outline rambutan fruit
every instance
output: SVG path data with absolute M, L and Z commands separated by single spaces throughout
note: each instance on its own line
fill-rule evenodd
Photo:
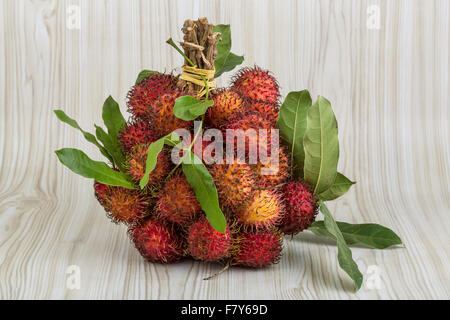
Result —
M 126 162 L 126 166 L 127 172 L 134 181 L 138 183 L 143 177 L 145 173 L 147 157 L 148 146 L 144 144 L 137 144 L 127 156 Z M 170 160 L 168 156 L 162 151 L 158 156 L 156 167 L 154 169 L 149 175 L 149 180 L 147 186 L 153 186 L 159 184 L 167 174 L 170 169 Z
M 172 223 L 176 223 L 182 226 L 186 226 L 194 221 L 202 211 L 201 207 L 192 188 L 184 176 L 185 175 L 175 175 L 167 181 L 162 189 L 159 193 L 156 205 L 156 211 L 159 216 L 160 217 Z
M 227 226 L 225 234 L 214 230 L 206 218 L 206 216 L 203 216 L 189 228 L 187 241 L 188 243 L 188 252 L 194 259 L 205 261 L 219 261 L 228 257 L 231 255 L 233 246 L 233 241 L 231 232 L 229 227 Z
M 155 135 L 151 127 L 147 121 L 137 121 L 133 120 L 127 123 L 127 124 L 119 134 L 119 141 L 122 148 L 125 153 L 130 152 L 133 148 L 135 146 L 139 144 L 147 144 L 156 141 Z
M 318 212 L 318 207 L 317 202 L 313 195 L 312 191 L 300 181 L 292 181 L 285 184 L 282 190 L 286 208 L 286 213 L 283 218 L 279 227 L 284 234 L 296 234 L 310 227 L 312 223 L 313 223 Z
M 254 167 L 256 171 L 259 183 L 258 184 L 263 188 L 267 189 L 276 187 L 284 183 L 288 179 L 290 174 L 290 170 L 289 159 L 285 150 L 283 147 L 279 147 L 278 164 L 272 163 L 269 158 L 268 162 L 263 164 L 260 160 Z
M 148 109 L 148 115 L 151 123 L 158 137 L 164 136 L 172 132 L 177 129 L 187 129 L 192 125 L 193 121 L 185 121 L 178 118 L 173 114 L 173 110 L 175 103 L 176 99 L 186 94 L 181 91 L 177 89 L 169 92 L 165 93 L 157 98 Z
M 271 123 L 272 127 L 276 127 L 276 124 L 278 120 L 278 115 L 279 111 L 276 105 L 270 103 L 258 101 L 250 101 L 248 104 L 251 111 L 257 114 L 263 115 L 268 119 L 272 122 Z
M 206 120 L 208 124 L 217 128 L 221 127 L 225 122 L 232 118 L 237 116 L 241 112 L 245 110 L 246 105 L 244 101 L 241 97 L 236 91 L 229 89 L 223 89 L 218 91 L 213 95 L 214 105 L 208 109 L 206 116 Z
M 239 222 L 240 222 L 246 227 L 259 229 L 268 228 L 273 228 L 284 215 L 284 208 L 279 196 L 275 191 L 267 190 L 260 190 L 255 192 L 250 202 L 240 207 L 236 212 L 236 216 Z
M 137 118 L 142 119 L 146 119 L 148 116 L 148 109 L 157 98 L 163 94 L 176 88 L 177 82 L 177 78 L 171 75 L 161 74 L 155 74 L 145 79 L 131 89 L 127 96 L 128 111 Z
M 238 236 L 239 243 L 237 252 L 233 260 L 234 264 L 249 267 L 261 267 L 270 265 L 278 262 L 279 261 L 282 249 L 282 235 L 279 231 L 273 230 L 260 230 L 258 231 L 253 231 L 242 233 Z
M 250 100 L 264 102 L 272 104 L 276 104 L 279 98 L 279 86 L 275 78 L 267 71 L 266 71 L 256 66 L 252 68 L 243 68 L 236 74 L 233 80 L 233 87 L 245 98 Z
M 95 196 L 99 203 L 103 206 L 105 206 L 107 193 L 108 193 L 109 189 L 110 186 L 106 185 L 96 181 L 94 181 L 94 186 Z
M 141 224 L 131 227 L 128 231 L 129 236 L 142 256 L 146 259 L 151 262 L 171 263 L 177 261 L 184 256 L 185 248 L 183 240 L 175 231 L 175 230 L 162 222 L 151 217 L 144 220 Z
M 224 128 L 235 130 L 233 133 L 235 137 L 234 142 L 234 148 L 236 152 L 237 160 L 249 163 L 250 158 L 248 157 L 252 154 L 256 157 L 260 151 L 265 150 L 265 155 L 270 156 L 272 130 L 274 127 L 271 120 L 266 115 L 254 113 L 250 113 L 246 114 L 243 114 L 239 117 L 233 119 L 225 124 Z M 244 154 L 239 154 L 239 141 L 245 141 L 245 150 L 243 150 Z M 264 132 L 259 130 L 267 130 Z M 257 162 L 257 159 L 253 160 Z
M 104 207 L 113 222 L 122 222 L 126 224 L 132 224 L 148 215 L 149 205 L 149 200 L 147 195 L 141 191 L 129 189 L 121 187 L 110 186 L 106 194 Z
M 249 200 L 253 192 L 256 179 L 255 173 L 249 165 L 245 164 L 216 164 L 211 168 L 210 172 L 214 180 L 218 192 L 220 203 L 223 206 L 233 211 L 233 210 Z

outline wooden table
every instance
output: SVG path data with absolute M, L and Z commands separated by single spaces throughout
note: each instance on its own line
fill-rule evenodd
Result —
M 414 299 L 450 297 L 449 236 L 450 224 L 449 63 L 450 5 L 449 1 L 282 1 L 167 1 L 47 1 L 3 0 L 0 6 L 0 298 L 5 299 L 210 299 Z M 118 100 L 125 112 L 125 95 L 141 69 L 169 71 L 182 65 L 182 58 L 164 42 L 171 36 L 178 40 L 183 19 L 207 16 L 211 22 L 232 24 L 233 52 L 246 55 L 246 65 L 257 64 L 272 71 L 281 84 L 284 97 L 290 91 L 308 88 L 315 98 L 319 93 L 331 100 L 339 123 L 341 147 L 340 171 L 359 182 L 347 195 L 329 206 L 337 220 L 359 223 L 376 222 L 392 228 L 404 239 L 405 246 L 383 251 L 354 247 L 353 254 L 366 279 L 362 289 L 354 294 L 351 280 L 338 268 L 334 242 L 318 238 L 307 232 L 286 241 L 282 261 L 275 266 L 259 270 L 235 268 L 209 282 L 201 279 L 219 270 L 220 266 L 187 260 L 175 265 L 147 264 L 132 246 L 126 235 L 126 228 L 109 222 L 93 195 L 92 181 L 76 176 L 57 161 L 54 150 L 64 147 L 76 147 L 87 151 L 92 158 L 100 159 L 100 154 L 73 129 L 57 121 L 51 110 L 59 107 L 77 119 L 82 127 L 93 131 L 93 123 L 101 124 L 101 104 L 110 93 Z M 73 276 L 80 271 L 80 289 L 74 289 Z M 226 74 L 218 84 L 227 85 L 230 74 Z

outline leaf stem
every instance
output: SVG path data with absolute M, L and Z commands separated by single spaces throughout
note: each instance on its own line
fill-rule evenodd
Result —
M 195 68 L 197 67 L 176 44 L 171 37 L 165 42 L 167 43 L 177 50 L 185 59 L 191 66 Z M 205 85 L 206 92 L 206 96 L 205 99 L 208 100 L 209 98 L 209 86 L 206 78 L 202 75 L 200 75 Z
M 193 145 L 194 147 L 195 142 L 199 135 L 202 130 L 204 122 L 205 116 L 206 115 L 202 115 L 202 118 L 201 123 L 199 129 L 196 133 L 192 142 L 188 148 L 182 150 L 186 150 L 187 152 L 191 152 Z M 173 174 L 176 170 L 182 163 L 184 156 L 178 164 L 177 164 L 174 169 L 172 169 L 165 179 L 166 182 Z
M 172 38 L 170 38 L 165 42 L 167 43 L 177 50 L 185 59 L 192 67 L 196 67 L 196 66 L 185 54 L 175 43 Z

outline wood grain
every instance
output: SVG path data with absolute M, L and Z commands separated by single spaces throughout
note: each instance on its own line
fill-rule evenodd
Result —
M 449 108 L 450 4 L 447 0 L 359 1 L 125 1 L 48 1 L 2 0 L 0 7 L 0 299 L 303 299 L 450 299 L 449 234 L 450 226 L 450 159 Z M 246 55 L 246 65 L 257 64 L 272 71 L 280 82 L 284 96 L 290 91 L 308 88 L 315 98 L 319 93 L 332 101 L 340 127 L 341 155 L 339 169 L 358 183 L 347 195 L 329 206 L 339 220 L 353 222 L 377 222 L 392 228 L 403 238 L 406 247 L 380 251 L 354 247 L 353 254 L 366 279 L 362 289 L 354 294 L 351 280 L 338 268 L 335 245 L 306 232 L 285 242 L 284 256 L 279 264 L 262 270 L 235 268 L 209 282 L 200 279 L 219 270 L 220 266 L 189 261 L 169 266 L 145 263 L 127 239 L 125 227 L 109 223 L 93 195 L 92 182 L 75 175 L 58 163 L 54 150 L 71 145 L 88 151 L 90 156 L 100 160 L 100 154 L 73 129 L 58 122 L 52 113 L 53 108 L 61 108 L 77 119 L 82 127 L 93 131 L 93 123 L 101 124 L 101 104 L 110 93 L 118 100 L 125 112 L 125 95 L 141 69 L 170 70 L 180 67 L 183 59 L 164 42 L 170 37 L 180 38 L 183 19 L 207 16 L 211 22 L 232 24 L 233 52 Z M 66 287 L 67 267 L 75 264 L 81 269 L 81 289 L 72 291 Z M 72 4 L 80 8 L 81 26 L 80 30 L 67 28 L 67 11 Z M 380 269 L 381 289 L 369 289 L 367 268 L 373 265 Z M 380 29 L 369 29 L 367 9 L 373 4 L 380 8 Z M 218 85 L 226 85 L 231 74 L 226 74 Z

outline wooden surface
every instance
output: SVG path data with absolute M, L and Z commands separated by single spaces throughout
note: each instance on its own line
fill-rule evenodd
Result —
M 0 8 L 0 299 L 134 299 L 231 299 L 235 298 L 252 299 L 351 299 L 450 298 L 449 234 L 450 228 L 449 60 L 450 1 L 383 1 L 168 1 L 49 1 L 1 0 Z M 383 251 L 354 247 L 353 254 L 366 280 L 361 290 L 355 295 L 351 280 L 339 268 L 333 243 L 306 233 L 285 242 L 284 256 L 279 264 L 262 270 L 233 269 L 211 281 L 200 280 L 219 270 L 220 266 L 187 261 L 169 266 L 145 263 L 127 239 L 125 227 L 110 223 L 93 196 L 92 181 L 77 176 L 58 163 L 54 150 L 64 147 L 79 147 L 98 160 L 101 156 L 77 131 L 57 121 L 51 110 L 61 108 L 77 119 L 82 127 L 93 131 L 93 123 L 101 124 L 101 104 L 110 93 L 118 100 L 125 112 L 125 95 L 142 68 L 170 71 L 182 65 L 182 58 L 164 42 L 171 36 L 178 40 L 183 19 L 207 16 L 211 22 L 232 24 L 233 52 L 246 54 L 246 65 L 257 64 L 272 71 L 282 85 L 282 93 L 306 88 L 331 100 L 340 126 L 341 156 L 339 169 L 358 183 L 347 195 L 329 206 L 337 219 L 356 223 L 376 222 L 396 230 L 406 246 Z M 78 265 L 81 275 L 80 290 L 70 290 L 66 285 L 70 265 Z M 368 29 L 368 8 L 374 4 L 380 9 L 380 29 Z M 72 4 L 80 10 L 80 29 L 72 29 L 71 14 Z M 366 282 L 374 275 L 378 270 L 381 286 L 375 288 Z M 225 74 L 223 85 L 231 75 Z

